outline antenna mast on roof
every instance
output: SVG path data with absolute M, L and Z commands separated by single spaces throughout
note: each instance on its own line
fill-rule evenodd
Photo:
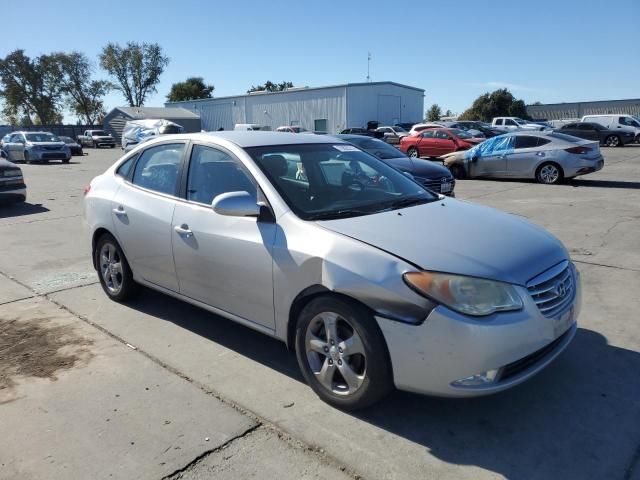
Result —
M 370 68 L 371 54 L 372 53 L 368 52 L 367 67 L 367 76 L 366 78 L 367 82 L 370 82 Z

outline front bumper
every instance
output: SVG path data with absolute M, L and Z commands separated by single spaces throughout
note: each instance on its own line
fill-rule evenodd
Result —
M 72 152 L 65 150 L 38 150 L 32 149 L 28 151 L 28 156 L 30 161 L 58 160 L 62 160 L 70 158 Z
M 500 313 L 481 320 L 459 314 L 443 306 L 436 307 L 422 324 L 415 325 L 394 321 L 381 317 L 375 317 L 386 339 L 392 365 L 395 386 L 401 390 L 447 397 L 470 397 L 491 394 L 510 388 L 526 380 L 543 369 L 569 345 L 577 330 L 577 322 L 581 300 L 580 277 L 576 270 L 575 277 L 576 290 L 573 300 L 556 318 L 547 318 L 539 310 L 526 288 L 517 287 L 525 306 L 521 311 Z M 455 383 L 485 372 L 494 372 L 495 381 L 471 386 L 460 386 Z

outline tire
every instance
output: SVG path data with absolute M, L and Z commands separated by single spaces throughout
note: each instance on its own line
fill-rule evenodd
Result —
M 610 135 L 606 137 L 604 142 L 605 146 L 610 147 L 617 147 L 622 145 L 622 142 L 620 138 L 616 135 Z
M 412 158 L 419 158 L 419 154 L 418 150 L 414 147 L 410 147 L 407 152 L 407 155 Z
M 113 236 L 105 233 L 98 240 L 94 254 L 100 282 L 104 291 L 110 299 L 119 302 L 123 302 L 138 292 L 138 284 L 134 282 L 132 271 L 120 246 Z
M 69 158 L 64 159 L 63 158 L 62 163 L 68 164 L 70 161 L 70 156 Z
M 296 325 L 296 354 L 299 366 L 308 384 L 323 401 L 337 408 L 347 411 L 361 409 L 376 403 L 393 389 L 392 371 L 385 340 L 374 318 L 367 309 L 353 302 L 330 296 L 321 296 L 312 300 L 301 312 Z M 325 371 L 324 382 L 320 375 Z
M 557 163 L 548 162 L 539 166 L 536 172 L 536 179 L 539 183 L 546 184 L 557 184 L 562 182 L 563 178 L 563 173 L 562 169 Z
M 95 141 L 93 141 L 93 147 L 94 149 L 98 149 L 99 148 L 97 142 Z
M 110 148 L 113 148 L 111 149 L 115 148 L 115 143 L 114 145 L 110 145 Z
M 465 179 L 467 175 L 466 176 L 466 171 L 464 167 L 460 165 L 454 164 L 449 169 L 454 178 L 459 179 Z
M 31 164 L 31 159 L 30 161 L 29 155 L 27 151 L 24 151 L 24 162 L 27 164 Z
M 640 144 L 640 134 L 638 134 L 635 138 L 635 143 Z

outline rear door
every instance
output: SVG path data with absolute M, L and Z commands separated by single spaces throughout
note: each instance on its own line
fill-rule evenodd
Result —
M 535 136 L 522 135 L 515 136 L 514 150 L 507 154 L 507 176 L 518 178 L 528 178 L 533 176 L 536 167 L 546 156 L 545 150 L 538 148 L 551 141 L 547 139 Z
M 179 291 L 172 251 L 172 240 L 173 236 L 172 223 L 186 143 L 173 141 L 154 145 L 144 150 L 138 157 L 134 167 L 122 184 L 112 201 L 112 212 L 116 235 L 136 276 L 149 282 L 173 291 Z
M 571 134 L 581 138 L 595 141 L 599 141 L 599 132 L 594 128 L 593 124 L 589 123 L 578 123 L 577 126 L 577 134 Z

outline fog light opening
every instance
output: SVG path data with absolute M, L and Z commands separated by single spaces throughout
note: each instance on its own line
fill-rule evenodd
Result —
M 497 380 L 499 370 L 495 369 L 480 373 L 458 380 L 454 381 L 451 385 L 457 387 L 477 387 L 494 384 Z

